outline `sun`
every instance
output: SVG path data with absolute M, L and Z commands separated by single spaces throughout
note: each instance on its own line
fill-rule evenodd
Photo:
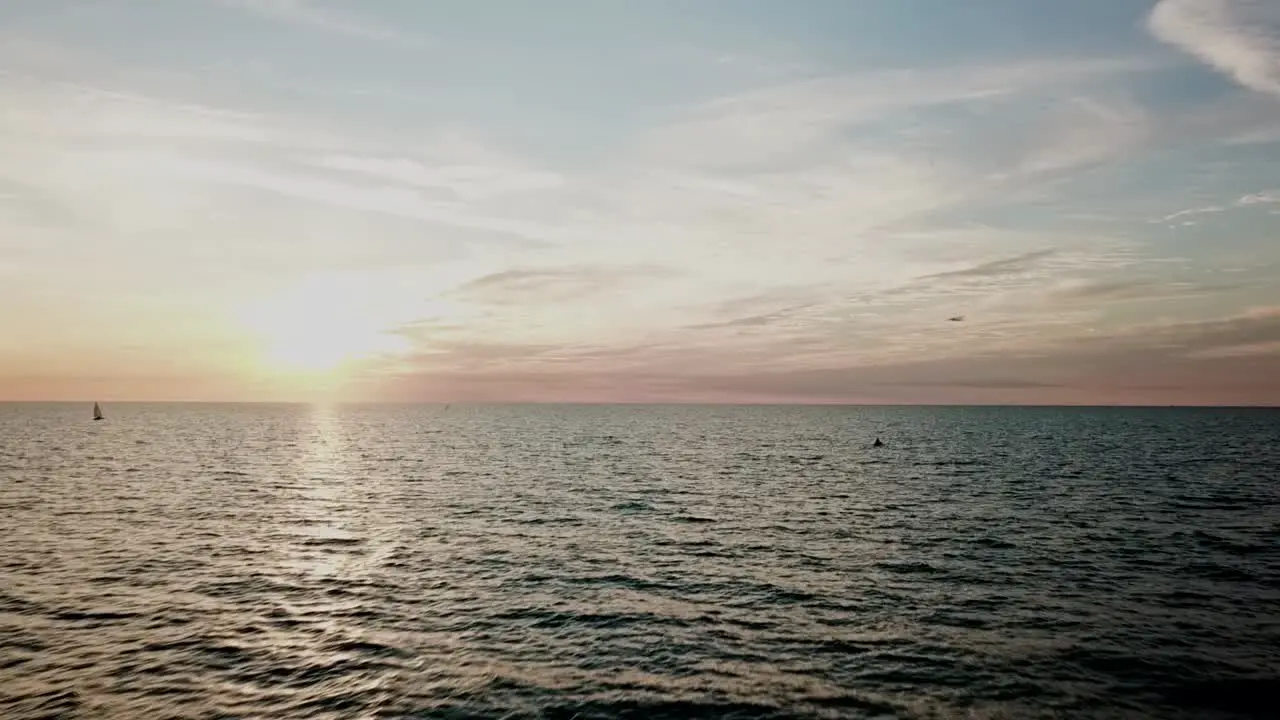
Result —
M 327 277 L 311 279 L 270 296 L 258 299 L 243 309 L 241 320 L 255 336 L 262 363 L 272 372 L 294 378 L 330 382 L 338 379 L 353 363 L 379 355 L 400 353 L 408 348 L 408 340 L 386 331 L 395 323 L 389 323 L 385 311 L 379 312 L 379 304 L 365 288 Z
M 347 363 L 382 352 L 390 352 L 397 349 L 384 335 L 358 322 L 326 313 L 322 319 L 301 318 L 278 326 L 265 343 L 263 360 L 280 370 L 308 373 L 331 373 L 341 368 Z M 328 323 L 323 327 L 307 324 L 318 320 Z

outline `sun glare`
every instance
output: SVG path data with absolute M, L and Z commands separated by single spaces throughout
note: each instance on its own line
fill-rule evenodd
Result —
M 379 355 L 402 352 L 409 347 L 406 338 L 385 332 L 395 323 L 388 323 L 384 313 L 379 313 L 366 293 L 333 279 L 321 278 L 312 280 L 269 298 L 264 298 L 245 310 L 243 321 L 257 335 L 262 361 L 270 371 L 297 379 L 304 378 L 329 384 L 339 379 L 351 363 Z

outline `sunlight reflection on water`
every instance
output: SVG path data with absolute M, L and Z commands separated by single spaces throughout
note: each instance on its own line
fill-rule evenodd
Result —
M 1250 717 L 1269 705 L 1280 637 L 1258 610 L 1280 602 L 1274 468 L 1280 465 L 1280 424 L 1267 412 L 784 408 L 545 408 L 112 405 L 107 422 L 88 424 L 82 407 L 0 406 L 0 640 L 0 715 L 6 718 L 204 716 L 329 718 L 422 716 L 511 717 L 875 716 L 920 717 Z M 884 449 L 867 447 L 875 434 L 890 441 Z

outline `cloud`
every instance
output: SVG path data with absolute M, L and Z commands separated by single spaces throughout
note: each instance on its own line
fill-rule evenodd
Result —
M 1061 92 L 1088 80 L 1153 69 L 1156 65 L 1148 58 L 1121 58 L 1035 60 L 1017 63 L 936 68 L 929 71 L 911 69 L 880 71 L 848 76 L 837 75 L 786 82 L 709 102 L 699 107 L 688 116 L 649 138 L 639 149 L 644 154 L 671 158 L 703 167 L 749 167 L 765 165 L 816 152 L 823 140 L 842 128 L 866 124 L 906 110 L 936 108 L 954 104 L 987 101 L 1050 86 Z
M 776 167 L 727 170 L 660 154 L 577 176 L 538 167 L 467 138 L 442 136 L 439 142 L 411 147 L 381 146 L 367 137 L 318 133 L 308 122 L 231 112 L 232 129 L 211 128 L 205 136 L 136 132 L 136 141 L 152 143 L 145 154 L 120 146 L 80 157 L 86 181 L 105 172 L 134 179 L 137 211 L 113 198 L 101 198 L 118 216 L 154 224 L 155 217 L 142 212 L 144 199 L 182 192 L 189 206 L 209 205 L 196 216 L 181 202 L 168 202 L 170 232 L 191 222 L 260 235 L 265 215 L 261 209 L 250 219 L 215 218 L 216 209 L 252 199 L 255 208 L 291 208 L 270 230 L 281 237 L 333 237 L 333 253 L 302 252 L 307 257 L 354 258 L 338 238 L 383 238 L 369 228 L 397 227 L 397 236 L 410 237 L 412 221 L 465 235 L 468 246 L 507 247 L 513 254 L 490 253 L 454 277 L 489 275 L 450 296 L 473 307 L 465 315 L 472 340 L 517 331 L 521 344 L 568 343 L 598 329 L 620 343 L 692 326 L 703 331 L 786 330 L 794 341 L 813 340 L 814 327 L 832 331 L 851 307 L 882 312 L 914 308 L 935 314 L 937 302 L 1016 291 L 1044 273 L 1071 272 L 1072 251 L 1028 267 L 962 271 L 945 283 L 942 276 L 891 297 L 877 293 L 937 269 L 940 251 L 963 245 L 965 258 L 1004 249 L 999 232 L 906 241 L 884 228 L 998 189 L 967 166 L 919 163 L 908 139 L 822 137 L 827 149 L 818 157 L 795 157 Z M 888 104 L 874 98 L 851 116 L 876 122 L 937 101 L 933 92 L 966 103 L 1035 87 L 1033 79 L 1068 82 L 1141 66 L 1113 60 L 1033 64 L 971 73 L 967 89 L 911 73 L 863 78 L 864 86 L 909 80 L 918 86 Z M 778 306 L 725 316 L 725 298 L 806 287 Z M 131 121 L 142 127 L 174 109 L 169 103 L 142 103 Z M 755 104 L 715 103 L 731 126 Z M 740 349 L 734 363 L 767 356 L 766 349 Z M 801 114 L 819 112 L 827 99 L 812 94 Z M 1070 106 L 1100 117 L 1108 114 L 1083 100 Z M 270 244 L 286 260 L 289 252 L 278 239 Z M 586 298 L 591 306 L 581 310 L 568 307 Z M 682 272 L 653 273 L 652 268 L 677 268 Z M 78 118 L 68 128 L 84 134 Z M 458 254 L 436 254 L 454 263 Z
M 993 347 L 1015 347 L 1029 338 L 1044 338 L 1075 332 L 1092 318 L 1098 309 L 1085 306 L 1066 308 L 1052 306 L 1049 290 L 1065 280 L 1086 278 L 1100 269 L 1122 267 L 1133 261 L 1120 244 L 1079 239 L 1074 242 L 931 273 L 918 273 L 896 283 L 891 275 L 871 284 L 834 282 L 778 287 L 685 311 L 685 315 L 705 318 L 647 335 L 649 347 L 684 348 L 701 362 L 723 368 L 802 367 L 834 362 L 911 362 L 952 353 L 957 345 L 986 344 Z M 961 238 L 948 232 L 939 248 L 956 253 Z M 972 313 L 969 323 L 947 324 L 944 319 L 960 311 Z M 989 234 L 1010 245 L 1025 244 L 1029 236 L 1002 237 L 998 231 Z M 971 238 L 991 242 L 993 238 L 976 231 Z
M 1280 340 L 1246 343 L 1190 352 L 1188 357 L 1200 359 L 1246 357 L 1258 356 L 1280 358 Z
M 781 308 L 771 312 L 734 317 L 730 319 L 695 324 L 687 326 L 690 330 L 740 329 L 747 328 L 772 328 L 783 322 L 799 317 L 803 312 L 817 308 L 818 304 L 810 303 Z
M 1111 160 L 1151 139 L 1155 133 L 1152 122 L 1144 108 L 1129 98 L 1112 98 L 1105 101 L 1091 96 L 1077 96 L 1064 103 L 1060 109 L 1051 115 L 1037 142 L 1021 160 L 1019 170 L 1021 174 L 1049 173 L 1077 169 Z
M 416 188 L 393 184 L 372 185 L 347 178 L 324 177 L 285 165 L 257 162 L 234 162 L 214 157 L 189 156 L 167 158 L 153 163 L 147 171 L 183 180 L 255 189 L 290 198 L 357 211 L 418 220 L 461 229 L 491 233 L 494 240 L 505 243 L 514 242 L 536 246 L 544 242 L 551 232 L 536 223 L 481 213 L 454 199 L 429 197 Z
M 279 112 L 247 111 L 95 86 L 90 71 L 82 69 L 77 82 L 51 81 L 20 74 L 0 74 L 0 189 L 10 199 L 0 202 L 0 273 L 46 278 L 48 287 L 35 302 L 47 318 L 83 300 L 88 288 L 112 285 L 112 297 L 91 304 L 118 305 L 131 293 L 167 300 L 173 307 L 201 304 L 193 322 L 212 333 L 217 322 L 239 322 L 244 302 L 270 303 L 275 291 L 337 269 L 374 279 L 361 293 L 381 308 L 392 301 L 397 306 L 368 319 L 391 328 L 403 313 L 441 312 L 464 322 L 474 315 L 439 299 L 439 292 L 471 277 L 503 268 L 492 257 L 518 262 L 523 252 L 544 247 L 555 228 L 520 211 L 518 199 L 536 196 L 547 174 L 476 141 L 469 142 L 452 133 L 426 134 L 417 143 L 396 143 L 351 127 L 331 126 L 318 118 Z M 364 157 L 438 172 L 434 184 L 414 183 L 357 162 Z M 55 332 L 35 328 L 13 336 L 12 343 L 36 343 Z M 177 334 L 158 320 L 138 325 L 161 338 Z M 354 159 L 350 167 L 324 165 L 333 158 Z M 14 283 L 6 279 L 4 295 L 13 303 Z M 183 353 L 204 351 L 195 341 Z M 69 316 L 64 324 L 77 327 L 82 322 Z M 90 332 L 79 343 L 96 342 Z
M 867 363 L 795 373 L 780 373 L 738 378 L 720 378 L 718 382 L 809 395 L 838 395 L 842 392 L 878 393 L 882 387 L 916 386 L 937 397 L 980 398 L 968 389 L 1024 389 L 1028 388 L 1073 389 L 1084 402 L 1112 402 L 1105 395 L 1112 390 L 1139 397 L 1143 385 L 1162 384 L 1183 389 L 1193 399 L 1200 389 L 1208 402 L 1280 402 L 1280 380 L 1266 367 L 1280 356 L 1280 309 L 1265 308 L 1214 320 L 1146 324 L 1108 333 L 1078 335 L 1050 342 L 1032 341 L 1017 349 L 994 349 L 891 364 Z M 1205 362 L 1223 359 L 1240 360 L 1235 363 Z
M 775 347 L 755 364 L 735 364 L 720 346 L 635 347 L 591 357 L 589 351 L 577 356 L 573 348 L 534 348 L 527 353 L 518 345 L 475 350 L 477 360 L 492 356 L 514 361 L 496 373 L 471 371 L 455 366 L 436 366 L 431 373 L 410 372 L 386 377 L 379 391 L 395 397 L 489 399 L 517 396 L 521 400 L 564 399 L 631 401 L 694 400 L 712 401 L 1005 403 L 1028 402 L 1103 404 L 1126 403 L 1263 404 L 1280 402 L 1280 381 L 1272 370 L 1280 354 L 1280 309 L 1267 308 L 1212 320 L 1149 324 L 1116 332 L 1076 335 L 1051 342 L 1031 341 L 1012 349 L 965 346 L 946 356 L 881 363 L 876 361 L 822 363 L 821 355 L 814 355 L 815 367 L 779 366 L 779 361 L 804 352 L 801 348 Z
M 1067 301 L 1105 302 L 1110 301 L 1147 301 L 1183 299 L 1198 296 L 1225 293 L 1258 286 L 1258 280 L 1242 280 L 1234 282 L 1220 283 L 1186 280 L 1180 281 L 1162 277 L 1130 277 L 1130 278 L 1062 283 L 1053 293 L 1054 297 Z
M 1185 218 L 1207 214 L 1215 214 L 1225 212 L 1228 208 L 1224 206 L 1214 205 L 1180 210 L 1157 219 L 1152 220 L 1153 223 L 1165 224 L 1170 223 L 1176 220 L 1183 219 L 1185 225 Z
M 660 267 L 639 266 L 635 267 L 575 267 L 534 269 L 528 268 L 506 270 L 489 274 L 470 281 L 452 291 L 450 295 L 475 302 L 500 305 L 535 303 L 546 304 L 584 300 L 619 289 L 622 285 L 646 278 L 660 278 L 668 276 L 670 271 Z
M 906 282 L 862 295 L 859 300 L 869 307 L 900 311 L 915 308 L 931 322 L 939 313 L 954 314 L 964 308 L 974 311 L 983 310 L 985 316 L 1005 318 L 1005 322 L 1034 308 L 1033 314 L 1039 315 L 1041 301 L 1048 288 L 1056 284 L 1089 277 L 1103 269 L 1121 268 L 1136 263 L 1137 259 L 1131 246 L 1118 238 L 1059 237 L 1043 234 L 1033 239 L 1050 246 L 979 262 L 968 261 L 963 267 L 918 275 Z M 970 326 L 981 320 L 974 316 Z
M 1276 112 L 1275 96 L 1245 90 L 1227 94 L 1207 103 L 1190 104 L 1175 114 L 1161 118 L 1159 141 L 1171 149 L 1180 149 L 1191 143 L 1237 147 L 1280 142 L 1280 119 Z
M 336 34 L 378 42 L 412 47 L 425 45 L 425 39 L 402 32 L 392 25 L 377 23 L 322 6 L 313 0 L 217 0 L 223 4 L 243 9 L 260 16 L 295 25 L 315 28 Z
M 535 221 L 513 219 L 479 203 L 559 187 L 560 177 L 452 136 L 416 147 L 416 154 L 365 155 L 341 151 L 372 145 L 366 139 L 317 125 L 310 120 L 169 101 L 142 94 L 108 90 L 81 83 L 43 81 L 19 75 L 0 75 L 0 99 L 8 109 L 0 118 L 0 181 L 16 182 L 45 199 L 44 204 L 61 203 L 66 218 L 95 217 L 100 224 L 125 223 L 133 228 L 194 222 L 211 204 L 234 203 L 237 188 L 332 208 L 429 223 L 468 232 L 475 241 L 537 246 L 553 231 Z M 237 223 L 230 215 L 217 222 Z
M 259 144 L 269 141 L 280 141 L 292 134 L 296 142 L 305 142 L 304 137 L 298 137 L 298 128 L 289 128 L 261 114 L 236 111 L 190 103 L 167 101 L 141 94 L 103 88 L 77 82 L 47 80 L 23 74 L 0 72 L 0 97 L 5 98 L 7 111 L 0 119 L 7 131 L 44 140 L 94 141 L 112 142 L 131 141 L 155 144 L 171 141 L 230 141 Z
M 1023 272 L 1043 259 L 1050 257 L 1055 253 L 1054 249 L 1049 248 L 1032 251 L 1012 257 L 989 261 L 958 270 L 949 271 L 922 276 L 918 280 L 962 279 L 991 277 Z
M 776 288 L 801 278 L 816 286 L 839 282 L 869 286 L 906 281 L 937 261 L 898 241 L 899 228 L 930 223 L 931 218 L 1034 203 L 1046 208 L 1060 200 L 1059 189 L 1049 185 L 1088 167 L 1120 157 L 1148 140 L 1151 121 L 1141 106 L 1122 92 L 1095 93 L 1095 86 L 1158 67 L 1148 59 L 1062 59 L 826 76 L 785 82 L 699 104 L 662 126 L 645 132 L 624 160 L 625 175 L 600 177 L 592 193 L 591 211 L 574 219 L 585 234 L 623 238 L 636 261 L 652 261 L 656 255 L 683 254 L 726 285 L 764 277 Z M 941 238 L 926 244 L 926 255 L 960 245 Z M 988 250 L 990 241 L 976 238 L 975 251 Z M 992 121 L 1004 112 L 1018 123 Z
M 1280 190 L 1266 190 L 1245 195 L 1232 202 L 1226 204 L 1197 207 L 1180 210 L 1149 222 L 1160 224 L 1169 224 L 1176 220 L 1181 220 L 1177 225 L 1187 226 L 1194 225 L 1195 221 L 1186 219 L 1200 215 L 1224 213 L 1235 208 L 1247 208 L 1280 203 Z
M 474 157 L 449 161 L 444 157 L 430 164 L 402 156 L 323 155 L 314 159 L 316 166 L 417 187 L 447 189 L 457 197 L 469 200 L 481 200 L 509 194 L 561 188 L 566 180 L 559 174 L 521 166 L 509 157 Z
M 1156 37 L 1185 51 L 1233 79 L 1241 85 L 1259 92 L 1280 96 L 1280 6 L 1269 0 L 1161 0 L 1148 16 L 1148 27 Z
M 1280 190 L 1270 190 L 1242 196 L 1236 203 L 1239 206 L 1245 206 L 1280 203 Z
M 715 367 L 727 376 L 783 366 L 792 368 L 821 367 L 833 363 L 918 362 L 923 358 L 949 356 L 959 346 L 987 345 L 994 348 L 1016 348 L 1049 333 L 1079 330 L 1081 313 L 1058 310 L 1053 318 L 1045 318 L 1034 298 L 1017 295 L 1044 284 L 1043 278 L 1115 262 L 1104 255 L 1092 256 L 1077 250 L 1053 254 L 1037 252 L 973 266 L 979 269 L 887 289 L 854 292 L 836 285 L 783 287 L 717 303 L 710 307 L 690 306 L 681 315 L 710 314 L 706 321 L 648 326 L 638 332 L 622 332 L 609 341 L 610 355 L 573 353 L 574 338 L 566 338 L 562 361 L 588 373 L 614 373 L 620 364 L 655 377 L 679 378 L 692 367 Z M 962 326 L 945 322 L 946 314 L 957 302 L 976 297 L 990 310 Z M 526 372 L 555 372 L 559 368 L 536 361 L 521 366 Z M 432 365 L 431 374 L 462 369 Z M 977 281 L 985 284 L 968 288 L 962 284 Z M 492 281 L 501 284 L 509 278 L 503 276 Z M 612 324 L 625 326 L 617 316 Z
M 274 96 L 251 112 L 105 89 L 82 67 L 79 85 L 0 76 L 0 216 L 0 250 L 20 269 L 77 269 L 83 275 L 67 285 L 133 287 L 141 296 L 166 283 L 174 294 L 254 307 L 259 296 L 327 270 L 368 280 L 348 293 L 376 308 L 365 324 L 397 333 L 412 348 L 360 366 L 382 397 L 425 399 L 451 390 L 470 399 L 878 399 L 1082 397 L 1100 387 L 1064 358 L 1078 358 L 1084 367 L 1129 369 L 1116 347 L 1189 368 L 1261 358 L 1269 339 L 1189 348 L 1177 357 L 1121 334 L 1151 298 L 1184 299 L 1246 288 L 1168 270 L 1165 255 L 1201 249 L 1164 245 L 1142 235 L 1164 192 L 1135 186 L 1152 178 L 1134 151 L 1179 137 L 1198 150 L 1250 125 L 1267 102 L 1184 122 L 1144 104 L 1138 75 L 1156 65 L 1148 59 L 1121 58 L 1036 60 L 869 72 L 830 67 L 817 77 L 779 81 L 784 72 L 754 76 L 769 85 L 693 103 L 661 117 L 652 103 L 625 124 L 589 111 L 574 120 L 586 132 L 618 132 L 613 153 L 537 146 L 537 120 L 493 120 L 508 145 L 488 141 L 483 124 L 445 124 L 440 105 L 403 106 L 392 124 L 380 112 L 317 116 Z M 1222 195 L 1198 186 L 1171 201 L 1193 209 L 1165 217 L 1167 222 L 1235 204 L 1263 207 L 1274 192 Z M 239 1 L 242 7 L 315 27 L 315 3 Z M 259 78 L 245 77 L 246 86 L 266 97 Z M 1127 162 L 1110 176 L 1101 165 Z

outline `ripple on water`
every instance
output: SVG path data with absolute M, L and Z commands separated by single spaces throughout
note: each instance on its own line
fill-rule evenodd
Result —
M 1273 468 L 1280 467 L 1280 416 L 1250 411 L 609 407 L 469 408 L 242 406 L 118 406 L 107 423 L 88 425 L 63 406 L 0 406 L 0 718 L 276 717 L 281 718 L 800 718 L 1239 718 L 1272 717 L 1280 701 L 1280 528 Z M 864 435 L 890 441 L 873 452 Z

